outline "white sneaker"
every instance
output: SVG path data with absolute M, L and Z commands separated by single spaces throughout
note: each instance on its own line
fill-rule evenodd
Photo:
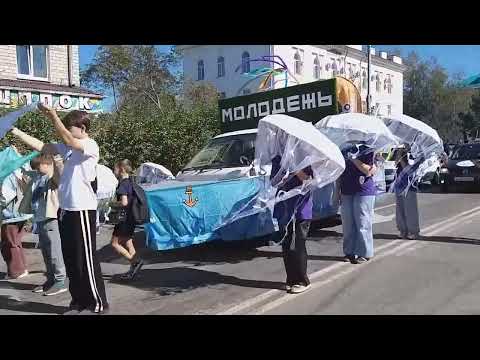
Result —
M 290 293 L 294 294 L 298 294 L 303 292 L 311 288 L 311 284 L 305 285 L 299 284 L 295 284 L 297 285 L 293 285 L 290 291 Z
M 28 269 L 27 271 L 26 269 L 23 273 L 18 276 L 13 278 L 8 275 L 4 277 L 4 280 L 15 280 L 23 278 L 29 275 Z
M 284 289 L 288 292 L 290 292 L 292 288 L 293 287 L 289 285 L 285 285 Z

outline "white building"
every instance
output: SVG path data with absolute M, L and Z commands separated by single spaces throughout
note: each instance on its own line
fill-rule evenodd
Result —
M 249 67 L 245 59 L 255 59 L 268 55 L 275 55 L 282 58 L 299 83 L 303 83 L 330 78 L 337 75 L 351 79 L 360 90 L 365 110 L 366 108 L 367 82 L 367 55 L 360 45 L 179 45 L 179 50 L 184 54 L 183 68 L 185 80 L 196 82 L 208 82 L 216 86 L 222 97 L 232 97 L 257 91 L 262 79 L 255 80 L 242 89 L 249 78 L 241 74 L 260 67 L 271 67 L 271 63 L 257 62 L 251 62 Z M 385 52 L 376 53 L 376 49 L 371 47 L 371 72 L 370 83 L 371 105 L 379 109 L 380 113 L 386 114 L 393 113 L 403 113 L 403 73 L 406 69 L 400 57 L 390 55 Z M 276 75 L 272 85 L 276 88 L 285 87 L 284 75 Z M 295 85 L 295 80 L 289 76 L 288 85 Z
M 101 112 L 103 95 L 80 86 L 79 45 L 0 45 L 0 107 L 15 107 L 24 102 L 29 103 L 40 101 L 61 111 L 67 111 L 78 109 L 90 112 Z

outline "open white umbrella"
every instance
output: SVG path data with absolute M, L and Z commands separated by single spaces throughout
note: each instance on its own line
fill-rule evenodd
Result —
M 343 172 L 345 168 L 345 161 L 340 149 L 310 123 L 296 118 L 281 114 L 265 116 L 259 123 L 255 148 L 255 155 L 254 166 L 261 169 L 265 169 L 273 165 L 273 159 L 279 159 L 279 168 L 275 175 L 270 179 L 270 174 L 265 173 L 266 178 L 258 193 L 245 205 L 226 219 L 222 226 L 235 221 L 241 218 L 263 212 L 270 215 L 273 219 L 275 204 L 285 201 L 299 195 L 304 195 L 316 188 L 320 188 L 335 181 Z M 312 169 L 313 178 L 296 183 L 294 178 L 299 171 L 309 167 Z M 292 199 L 295 210 L 292 217 L 300 203 Z
M 418 182 L 428 171 L 432 164 L 439 160 L 444 151 L 443 143 L 436 130 L 419 120 L 403 114 L 399 114 L 381 118 L 385 124 L 401 143 L 409 145 L 411 154 L 413 158 L 413 162 L 399 174 L 391 187 L 392 192 L 396 190 L 401 192 L 407 194 L 411 186 L 415 186 Z M 398 182 L 399 185 L 403 183 L 407 184 L 404 189 L 396 189 Z
M 382 120 L 376 117 L 359 113 L 343 113 L 345 114 L 331 115 L 326 117 L 319 121 L 315 126 L 321 132 L 325 135 L 334 143 L 341 148 L 352 143 L 363 143 L 370 146 L 375 151 L 398 145 L 398 140 L 387 127 Z
M 412 117 L 403 114 L 391 115 L 393 116 L 382 117 L 383 122 L 394 135 L 398 138 L 401 143 L 408 144 L 411 148 L 410 152 L 414 158 L 424 157 L 425 158 L 435 155 L 440 156 L 444 150 L 442 141 L 436 130 L 423 122 Z
M 294 173 L 307 167 L 311 166 L 314 176 L 314 186 L 321 187 L 334 181 L 341 175 L 345 168 L 345 162 L 340 150 L 330 139 L 321 133 L 310 123 L 296 118 L 281 114 L 270 115 L 260 120 L 258 127 L 257 137 L 255 149 L 255 157 L 260 166 L 271 164 L 273 158 L 277 156 L 281 156 L 281 168 L 289 173 Z

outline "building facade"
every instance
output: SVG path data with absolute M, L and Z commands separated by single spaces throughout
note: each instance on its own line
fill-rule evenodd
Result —
M 40 101 L 61 111 L 67 111 L 76 109 L 91 112 L 101 112 L 103 95 L 81 87 L 80 82 L 79 49 L 78 45 L 0 45 L 0 106 L 7 107 L 16 107 L 21 103 L 30 103 Z
M 294 78 L 289 77 L 287 86 L 296 84 L 295 78 L 300 84 L 340 76 L 350 79 L 360 91 L 364 108 L 366 109 L 367 85 L 370 80 L 371 106 L 381 114 L 386 115 L 396 113 L 403 113 L 403 73 L 406 69 L 400 57 L 381 52 L 377 53 L 376 48 L 371 48 L 371 58 L 370 79 L 367 79 L 367 52 L 362 50 L 362 45 L 183 45 L 178 46 L 184 57 L 183 67 L 185 80 L 199 83 L 208 82 L 216 86 L 222 97 L 234 97 L 258 91 L 262 78 L 257 79 L 245 86 L 249 78 L 242 74 L 257 68 L 267 66 L 271 67 L 270 63 L 254 62 L 247 63 L 245 59 L 255 59 L 267 55 L 279 56 L 286 64 Z M 272 88 L 279 88 L 285 86 L 284 75 L 276 75 L 271 81 Z

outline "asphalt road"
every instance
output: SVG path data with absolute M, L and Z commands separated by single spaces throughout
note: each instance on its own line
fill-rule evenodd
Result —
M 116 256 L 108 245 L 110 229 L 103 229 L 97 245 L 113 314 L 473 314 L 480 313 L 480 304 L 476 301 L 480 294 L 480 268 L 477 264 L 480 257 L 480 233 L 477 226 L 480 215 L 480 193 L 463 193 L 445 194 L 421 193 L 419 199 L 422 232 L 426 236 L 420 241 L 397 240 L 394 219 L 394 199 L 390 194 L 377 200 L 374 226 L 376 255 L 369 263 L 357 265 L 342 262 L 341 226 L 313 231 L 307 245 L 309 253 L 309 272 L 313 285 L 310 291 L 297 295 L 286 294 L 282 289 L 285 276 L 280 247 L 256 247 L 250 243 L 212 243 L 184 249 L 155 253 L 143 250 L 147 263 L 135 281 L 127 284 L 116 281 L 115 275 L 127 271 L 128 264 Z M 31 289 L 44 281 L 42 260 L 39 249 L 29 248 L 26 252 L 32 275 L 15 282 L 0 281 L 0 314 L 58 314 L 64 311 L 70 300 L 68 293 L 53 297 L 47 297 L 32 293 Z M 0 271 L 5 271 L 5 264 L 0 261 Z M 26 245 L 33 246 L 31 237 Z

